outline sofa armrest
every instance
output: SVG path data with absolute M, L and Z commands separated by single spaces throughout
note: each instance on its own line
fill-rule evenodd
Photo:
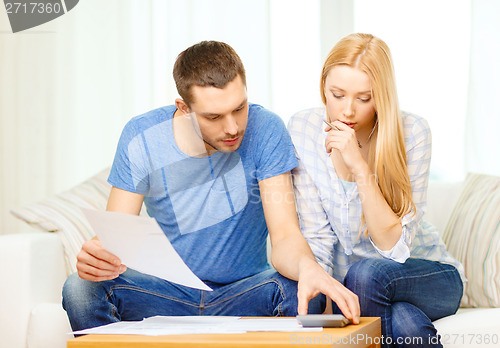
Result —
M 16 348 L 24 348 L 26 344 L 27 325 L 32 308 L 41 302 L 61 302 L 61 291 L 66 275 L 62 246 L 58 234 L 42 233 L 19 233 L 15 234 L 0 235 L 0 278 L 3 282 L 0 291 L 0 336 L 5 347 Z
M 68 317 L 60 302 L 58 303 L 42 303 L 34 307 L 32 311 L 28 327 L 27 340 L 27 348 L 66 348 L 67 344 L 67 340 L 73 338 L 72 329 L 70 325 Z

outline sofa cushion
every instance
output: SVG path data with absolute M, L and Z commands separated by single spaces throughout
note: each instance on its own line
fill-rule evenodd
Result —
M 64 247 L 66 267 L 67 274 L 70 274 L 76 271 L 76 257 L 85 241 L 92 238 L 95 234 L 82 212 L 80 207 L 103 210 L 106 208 L 107 201 L 111 187 L 106 181 L 109 173 L 109 168 L 98 173 L 87 180 L 64 192 L 18 209 L 10 210 L 13 215 L 34 227 L 47 232 L 58 232 Z
M 499 347 L 500 343 L 500 308 L 462 308 L 454 315 L 446 317 L 433 322 L 441 338 L 441 342 L 444 348 L 463 348 L 480 347 L 484 348 L 491 347 Z
M 468 281 L 465 286 L 462 307 L 500 307 L 500 177 L 478 174 L 468 174 L 461 193 L 454 208 L 443 234 L 443 239 L 448 247 L 449 252 L 463 264 Z

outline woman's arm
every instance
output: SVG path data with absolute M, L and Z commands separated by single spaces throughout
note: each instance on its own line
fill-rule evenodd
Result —
M 332 228 L 324 210 L 318 190 L 313 180 L 307 171 L 301 158 L 306 150 L 313 156 L 319 156 L 313 149 L 317 141 L 314 135 L 310 136 L 304 132 L 304 124 L 309 122 L 312 116 L 308 114 L 298 114 L 293 116 L 289 123 L 288 129 L 295 146 L 299 164 L 292 172 L 293 191 L 295 199 L 293 211 L 297 210 L 302 234 L 306 239 L 317 261 L 329 274 L 333 274 L 333 259 L 334 245 L 339 241 Z M 302 288 L 324 288 L 322 292 L 330 297 L 338 306 L 347 317 L 359 316 L 359 299 L 341 283 L 330 276 L 319 285 L 320 278 L 315 274 L 310 272 L 303 272 L 302 278 L 299 282 L 299 294 L 303 292 Z M 279 243 L 282 245 L 275 248 L 276 255 L 285 255 L 290 258 L 290 246 L 286 243 Z M 314 129 L 314 125 L 307 124 L 307 129 Z M 311 170 L 320 170 L 319 167 Z M 278 224 L 282 229 L 283 224 Z
M 334 125 L 338 130 L 330 130 L 325 142 L 326 151 L 330 154 L 335 167 L 344 166 L 354 179 L 357 185 L 364 216 L 367 227 L 370 237 L 377 247 L 382 250 L 389 250 L 393 248 L 400 239 L 402 232 L 402 226 L 399 222 L 399 218 L 393 211 L 383 196 L 378 186 L 376 178 L 372 172 L 360 151 L 357 139 L 354 130 L 341 122 L 335 120 Z
M 288 125 L 288 130 L 294 144 L 298 160 L 298 166 L 292 170 L 292 180 L 296 206 L 300 225 L 301 232 L 308 242 L 318 262 L 329 274 L 333 274 L 333 253 L 334 245 L 338 243 L 338 239 L 331 226 L 327 215 L 324 209 L 318 189 L 312 177 L 313 173 L 309 173 L 308 170 L 314 171 L 327 170 L 324 168 L 313 168 L 314 164 L 319 165 L 324 164 L 324 160 L 318 160 L 322 154 L 316 153 L 315 148 L 318 141 L 317 138 L 321 133 L 323 129 L 321 120 L 321 116 L 317 115 L 314 112 L 309 111 L 299 113 L 293 116 Z M 310 134 L 304 130 L 314 130 L 316 126 L 314 121 L 317 117 L 319 121 L 318 131 Z M 307 156 L 315 156 L 313 161 Z
M 356 180 L 365 219 L 371 240 L 378 251 L 385 257 L 392 258 L 403 263 L 409 255 L 409 247 L 425 208 L 426 193 L 430 162 L 431 142 L 430 130 L 426 121 L 415 116 L 407 116 L 412 118 L 403 123 L 410 129 L 409 140 L 406 145 L 407 159 L 407 166 L 412 188 L 413 199 L 417 208 L 416 215 L 413 211 L 400 219 L 392 210 L 384 198 L 378 186 L 376 179 L 365 160 L 361 156 L 352 130 L 343 127 L 341 132 L 337 132 L 335 142 L 327 137 L 327 151 L 337 149 L 337 153 L 342 155 L 344 162 Z M 345 125 L 340 124 L 339 128 Z
M 374 244 L 382 251 L 391 250 L 401 238 L 402 232 L 402 226 L 397 215 L 393 211 L 383 196 L 378 185 L 376 180 L 367 163 L 365 162 L 352 169 L 352 172 L 356 181 L 361 202 L 364 216 L 369 235 Z

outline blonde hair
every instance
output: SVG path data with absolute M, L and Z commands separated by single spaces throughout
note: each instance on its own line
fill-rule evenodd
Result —
M 356 33 L 346 36 L 337 43 L 330 52 L 324 64 L 322 71 L 320 88 L 322 101 L 326 106 L 325 85 L 326 77 L 332 68 L 339 65 L 344 65 L 361 70 L 368 75 L 372 86 L 372 97 L 375 103 L 376 115 L 375 129 L 372 138 L 376 145 L 370 147 L 369 164 L 370 168 L 375 175 L 378 185 L 385 199 L 394 212 L 400 219 L 405 215 L 411 212 L 415 215 L 416 208 L 412 198 L 411 184 L 407 168 L 407 162 L 401 113 L 399 106 L 392 60 L 389 48 L 384 41 L 372 35 Z

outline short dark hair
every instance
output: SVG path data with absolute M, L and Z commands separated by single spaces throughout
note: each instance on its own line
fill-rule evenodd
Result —
M 210 86 L 218 88 L 223 88 L 238 75 L 240 76 L 244 85 L 246 86 L 245 70 L 242 62 L 240 58 L 232 47 L 225 43 L 216 41 L 203 41 L 188 48 L 179 54 L 174 65 L 173 74 L 178 93 L 188 106 L 192 103 L 192 97 L 191 86 L 196 85 L 203 87 Z

